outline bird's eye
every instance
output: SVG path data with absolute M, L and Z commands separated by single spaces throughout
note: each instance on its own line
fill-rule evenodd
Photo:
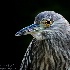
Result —
M 47 24 L 50 24 L 50 21 L 47 21 Z
M 50 27 L 50 26 L 52 23 L 52 21 L 50 20 L 42 20 L 41 23 L 42 24 L 46 27 Z

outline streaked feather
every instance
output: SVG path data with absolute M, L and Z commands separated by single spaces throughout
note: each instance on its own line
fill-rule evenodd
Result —
M 35 21 L 34 22 L 39 25 L 37 25 L 34 27 L 35 24 L 34 24 L 23 29 L 16 33 L 18 34 L 15 35 L 23 35 L 23 33 L 26 34 L 24 33 L 28 33 L 28 32 L 31 28 L 33 33 L 34 31 L 34 34 L 30 33 L 34 38 L 33 39 L 28 47 L 23 59 L 22 62 L 20 69 L 21 70 L 27 70 L 27 69 L 30 64 L 30 70 L 70 70 L 70 27 L 69 23 L 63 16 L 59 14 L 54 12 L 55 11 L 45 11 L 40 13 L 35 17 Z M 43 24 L 40 22 L 44 19 L 47 19 L 45 20 L 50 19 L 53 23 L 49 26 L 51 27 L 47 27 L 45 26 L 44 28 L 44 24 Z

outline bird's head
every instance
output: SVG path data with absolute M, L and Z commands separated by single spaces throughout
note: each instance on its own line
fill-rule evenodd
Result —
M 42 33 L 44 30 L 49 29 L 53 26 L 57 24 L 58 22 L 59 24 L 58 20 L 60 20 L 62 22 L 60 19 L 62 19 L 64 17 L 60 15 L 61 14 L 56 13 L 53 11 L 46 11 L 39 13 L 35 18 L 34 22 L 35 23 L 22 29 L 15 34 L 15 36 L 18 36 L 30 34 L 37 39 L 41 39 L 39 40 L 44 39 L 42 35 Z M 56 24 L 55 24 L 55 23 L 56 23 Z

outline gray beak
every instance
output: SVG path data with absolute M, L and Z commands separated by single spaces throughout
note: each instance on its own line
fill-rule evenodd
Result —
M 33 24 L 31 25 L 26 27 L 22 29 L 15 34 L 15 36 L 18 36 L 25 35 L 31 32 L 36 30 L 36 28 L 40 27 L 39 24 Z

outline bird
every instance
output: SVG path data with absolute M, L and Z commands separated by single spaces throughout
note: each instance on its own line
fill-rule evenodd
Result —
M 35 17 L 34 24 L 31 24 L 31 25 L 24 28 L 18 31 L 15 35 L 16 36 L 20 36 L 29 34 L 33 36 L 33 38 L 29 45 L 23 58 L 22 61 L 20 68 L 20 70 L 28 70 L 26 69 L 31 70 L 70 70 L 70 25 L 68 21 L 60 14 L 55 12 L 56 11 L 45 11 L 41 12 Z

